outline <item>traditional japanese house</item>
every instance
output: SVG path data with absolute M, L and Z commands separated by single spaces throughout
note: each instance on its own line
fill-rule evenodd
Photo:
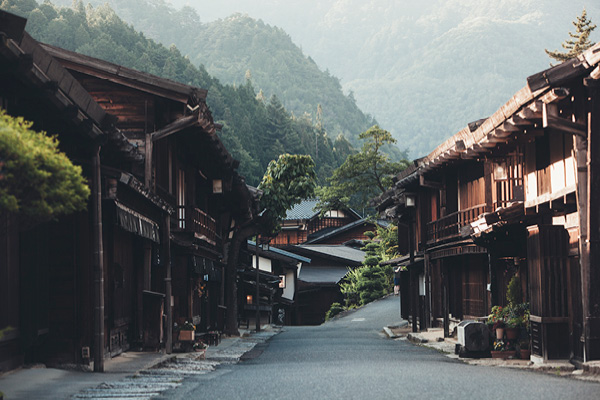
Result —
M 200 331 L 223 330 L 225 317 L 223 265 L 225 239 L 233 220 L 244 218 L 248 213 L 251 197 L 243 180 L 236 172 L 239 162 L 231 157 L 216 134 L 216 127 L 206 104 L 206 90 L 185 85 L 46 45 L 47 50 L 77 77 L 82 84 L 106 110 L 117 117 L 115 124 L 131 142 L 144 152 L 145 162 L 137 172 L 144 177 L 147 188 L 161 197 L 176 211 L 170 223 L 172 263 L 173 322 L 180 324 L 191 320 Z M 130 247 L 115 236 L 115 242 Z
M 94 359 L 94 369 L 102 371 L 104 356 L 113 356 L 132 347 L 171 349 L 173 321 L 193 320 L 202 329 L 222 329 L 226 305 L 222 261 L 230 228 L 252 216 L 254 197 L 236 170 L 238 164 L 229 154 L 215 134 L 216 127 L 205 102 L 206 91 L 35 42 L 24 30 L 25 20 L 2 11 L 0 15 L 2 70 L 0 92 L 1 104 L 11 115 L 21 115 L 35 122 L 34 127 L 58 135 L 63 151 L 82 167 L 91 184 L 92 196 L 88 211 L 34 227 L 18 234 L 19 222 L 12 216 L 2 216 L 3 232 L 8 232 L 7 240 L 2 240 L 2 256 L 9 267 L 5 272 L 1 326 L 15 327 L 0 340 L 0 362 L 10 366 L 23 360 L 51 363 L 87 363 Z
M 129 168 L 143 160 L 143 155 L 132 146 L 114 125 L 106 112 L 65 68 L 24 31 L 26 20 L 0 11 L 0 27 L 2 34 L 0 53 L 2 68 L 0 91 L 1 105 L 10 115 L 21 116 L 34 122 L 34 129 L 43 130 L 58 137 L 61 149 L 77 164 L 81 165 L 91 187 L 92 194 L 87 211 L 74 214 L 46 223 L 24 221 L 17 216 L 3 215 L 3 234 L 8 236 L 0 253 L 3 266 L 0 292 L 5 296 L 0 304 L 3 316 L 0 326 L 13 328 L 0 341 L 0 362 L 3 367 L 11 367 L 23 362 L 44 362 L 48 364 L 79 363 L 85 364 L 95 358 L 94 368 L 101 371 L 105 346 L 108 354 L 122 350 L 133 338 L 154 343 L 160 341 L 162 323 L 159 305 L 148 319 L 151 337 L 139 337 L 141 326 L 124 308 L 116 315 L 110 305 L 107 309 L 117 323 L 130 324 L 130 334 L 117 333 L 118 351 L 105 338 L 104 299 L 121 301 L 126 296 L 131 296 L 141 264 L 127 270 L 119 266 L 104 268 L 111 253 L 104 252 L 102 223 L 103 197 L 110 197 L 120 180 L 124 196 L 142 210 L 139 214 L 126 207 L 107 210 L 104 217 L 114 216 L 124 229 L 137 234 L 133 237 L 125 237 L 131 245 L 128 253 L 124 251 L 114 255 L 122 263 L 132 259 L 132 254 L 160 243 L 158 224 L 172 212 L 166 203 L 142 189 L 142 185 L 133 176 L 119 172 L 119 168 Z M 127 297 L 130 301 L 125 307 L 139 307 L 138 298 Z M 103 288 L 102 278 L 112 283 Z M 110 191 L 106 186 L 110 180 L 113 184 Z
M 343 245 L 305 245 L 286 246 L 286 250 L 311 259 L 310 265 L 302 265 L 298 273 L 297 301 L 298 325 L 316 325 L 324 322 L 326 313 L 334 302 L 344 303 L 344 297 L 340 290 L 339 283 L 351 269 L 361 265 L 365 256 L 365 252 L 355 248 Z
M 298 318 L 297 306 L 298 270 L 310 263 L 310 259 L 290 252 L 266 245 L 259 246 L 258 253 L 255 241 L 248 241 L 246 250 L 249 262 L 239 273 L 243 283 L 238 290 L 240 305 L 240 324 L 253 328 L 256 323 L 256 305 L 260 305 L 261 324 L 272 323 L 283 325 L 296 325 Z M 256 301 L 257 295 L 256 281 L 258 272 L 258 280 L 260 284 L 259 293 L 259 302 Z M 257 256 L 259 271 L 257 271 Z
M 283 219 L 281 232 L 270 242 L 272 246 L 280 247 L 305 243 L 310 240 L 319 238 L 336 229 L 355 223 L 357 224 L 351 227 L 355 230 L 351 232 L 354 236 L 348 235 L 348 239 L 366 239 L 363 233 L 366 229 L 360 232 L 361 228 L 365 221 L 357 223 L 362 218 L 356 212 L 350 209 L 344 210 L 333 210 L 326 212 L 322 217 L 319 210 L 314 210 L 319 200 L 315 199 L 309 199 L 301 202 L 288 211 L 284 219 Z
M 600 271 L 596 262 L 599 219 L 594 202 L 600 191 L 595 182 L 599 173 L 593 161 L 597 159 L 600 140 L 600 110 L 598 92 L 600 73 L 600 46 L 596 45 L 578 57 L 529 77 L 526 86 L 489 118 L 470 125 L 439 146 L 398 178 L 393 188 L 378 201 L 380 211 L 400 220 L 408 211 L 409 203 L 414 204 L 415 232 L 411 236 L 423 255 L 425 292 L 424 311 L 425 326 L 442 316 L 447 329 L 450 316 L 468 318 L 486 315 L 492 305 L 505 303 L 504 295 L 508 279 L 517 272 L 521 279 L 524 297 L 531 305 L 531 333 L 532 359 L 539 361 L 558 358 L 569 358 L 575 362 L 600 359 L 600 296 L 593 289 L 600 281 Z

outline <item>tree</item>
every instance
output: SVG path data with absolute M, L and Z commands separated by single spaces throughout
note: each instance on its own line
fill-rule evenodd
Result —
M 571 23 L 576 27 L 575 33 L 569 32 L 570 39 L 566 40 L 562 45 L 566 52 L 554 51 L 544 50 L 551 58 L 560 62 L 563 62 L 575 57 L 594 45 L 594 43 L 589 41 L 589 37 L 591 33 L 596 27 L 587 17 L 587 13 L 584 7 L 581 16 Z
M 49 220 L 56 217 L 85 209 L 90 191 L 81 173 L 81 167 L 73 165 L 64 153 L 59 151 L 57 138 L 47 136 L 44 132 L 36 132 L 31 129 L 32 124 L 20 117 L 15 118 L 8 115 L 0 108 L 0 212 L 10 212 L 17 213 L 27 220 L 39 222 Z
M 368 208 L 370 199 L 386 191 L 391 184 L 391 178 L 408 166 L 408 161 L 391 162 L 387 154 L 382 152 L 382 147 L 397 143 L 388 131 L 382 129 L 376 125 L 359 135 L 360 139 L 365 141 L 360 152 L 349 156 L 343 164 L 333 172 L 332 176 L 328 180 L 329 186 L 318 189 L 320 200 L 316 207 L 325 212 L 329 210 L 349 207 L 361 209 Z
M 283 154 L 270 162 L 259 186 L 262 193 L 259 202 L 260 212 L 248 221 L 235 227 L 232 238 L 228 246 L 226 264 L 227 262 L 227 281 L 229 286 L 227 292 L 229 306 L 227 310 L 227 333 L 233 335 L 237 334 L 237 291 L 236 280 L 239 252 L 242 244 L 250 237 L 256 234 L 268 236 L 274 236 L 279 229 L 281 221 L 287 211 L 304 199 L 313 196 L 316 183 L 315 164 L 310 156 Z
M 262 193 L 260 204 L 262 210 L 263 226 L 264 234 L 273 235 L 277 233 L 281 220 L 290 208 L 313 195 L 316 183 L 315 163 L 310 156 L 283 154 L 277 159 L 270 162 L 258 188 Z
M 389 292 L 392 287 L 393 281 L 393 269 L 390 265 L 382 266 L 381 262 L 394 258 L 399 255 L 397 253 L 398 248 L 397 243 L 397 226 L 391 224 L 387 227 L 377 226 L 376 232 L 364 232 L 370 238 L 362 249 L 366 254 L 361 266 L 349 272 L 340 284 L 340 289 L 346 298 L 346 307 L 350 308 L 366 304 L 381 297 Z

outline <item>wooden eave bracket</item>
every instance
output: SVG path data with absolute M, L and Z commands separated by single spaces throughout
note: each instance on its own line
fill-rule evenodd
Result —
M 569 96 L 570 92 L 569 89 L 565 88 L 553 88 L 545 94 L 544 95 L 540 97 L 540 101 L 544 104 L 549 104 L 554 103 L 565 98 Z
M 587 140 L 587 125 L 567 120 L 558 116 L 558 109 L 556 104 L 550 103 L 543 103 L 543 128 L 547 128 L 567 134 L 574 134 Z
M 150 134 L 151 136 L 152 142 L 154 142 L 169 136 L 184 129 L 198 125 L 198 114 L 195 113 L 190 115 L 180 118 L 160 129 Z

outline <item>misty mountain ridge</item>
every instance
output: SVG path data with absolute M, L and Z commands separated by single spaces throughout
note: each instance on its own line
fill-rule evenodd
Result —
M 265 83 L 253 56 L 261 54 L 264 64 L 286 68 L 268 42 L 260 43 L 267 48 L 257 52 L 255 46 L 239 48 L 228 54 L 211 46 L 210 40 L 194 43 L 200 37 L 193 32 L 210 33 L 212 41 L 227 42 L 227 28 L 251 16 L 256 23 L 245 22 L 246 29 L 254 30 L 244 35 L 263 35 L 266 29 L 276 30 L 298 45 L 302 56 L 338 77 L 342 90 L 358 107 L 371 115 L 398 139 L 400 148 L 409 148 L 411 158 L 426 154 L 438 144 L 470 122 L 490 115 L 526 83 L 527 76 L 547 68 L 550 62 L 543 49 L 558 49 L 574 28 L 571 23 L 585 7 L 592 21 L 600 22 L 600 5 L 582 0 L 498 0 L 490 3 L 477 0 L 425 0 L 418 2 L 402 0 L 223 0 L 217 3 L 209 1 L 170 0 L 174 7 L 162 0 L 152 0 L 153 7 L 131 6 L 132 1 L 110 0 L 121 16 L 148 35 L 166 44 L 175 43 L 191 60 L 196 60 L 225 82 L 242 82 L 248 68 L 256 88 L 268 88 L 277 80 L 273 69 L 266 74 L 273 79 Z M 173 24 L 182 14 L 200 24 L 175 34 Z M 280 90 L 283 103 L 296 113 L 304 112 L 292 105 L 295 100 Z M 161 11 L 158 22 L 151 23 L 150 8 Z M 600 28 L 590 38 L 596 42 L 600 36 Z M 324 113 L 333 112 L 324 105 Z M 230 14 L 241 13 L 230 20 Z M 331 113 L 325 120 L 331 121 Z

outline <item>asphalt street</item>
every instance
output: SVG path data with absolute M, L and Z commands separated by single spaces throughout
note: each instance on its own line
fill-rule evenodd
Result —
M 315 327 L 287 327 L 267 342 L 256 347 L 238 364 L 222 365 L 209 374 L 186 378 L 181 386 L 164 392 L 160 398 L 167 399 L 342 399 L 453 398 L 520 399 L 600 399 L 600 384 L 536 372 L 470 365 L 449 358 L 434 350 L 418 346 L 404 340 L 390 340 L 382 333 L 382 326 L 399 324 L 398 298 L 393 296 L 378 301 L 336 320 Z

